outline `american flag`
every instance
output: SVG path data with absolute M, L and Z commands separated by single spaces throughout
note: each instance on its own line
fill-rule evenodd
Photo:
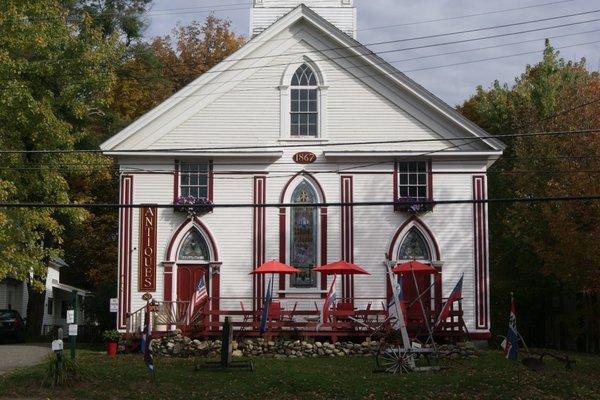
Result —
M 145 318 L 143 334 L 144 344 L 144 362 L 147 368 L 148 374 L 152 378 L 154 374 L 153 356 L 151 346 L 152 336 L 151 313 L 148 304 L 145 311 Z
M 337 297 L 335 290 L 335 284 L 337 276 L 338 275 L 334 275 L 334 278 L 331 284 L 324 303 L 321 315 L 321 320 L 319 325 L 325 323 L 329 322 L 329 316 L 330 310 L 335 304 Z
M 204 276 L 201 276 L 196 287 L 189 306 L 188 311 L 188 318 L 191 322 L 193 317 L 196 310 L 199 306 L 203 305 L 208 298 L 208 295 L 205 282 Z

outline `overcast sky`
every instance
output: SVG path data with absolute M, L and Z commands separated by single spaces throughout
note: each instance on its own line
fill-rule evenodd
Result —
M 511 83 L 523 70 L 526 63 L 534 63 L 540 59 L 545 37 L 550 37 L 554 46 L 559 48 L 563 57 L 570 60 L 586 57 L 589 69 L 598 70 L 600 61 L 600 0 L 354 0 L 358 10 L 358 40 L 364 44 L 482 28 L 598 10 L 599 12 L 521 25 L 428 39 L 404 41 L 382 46 L 368 46 L 375 52 L 536 29 L 593 20 L 598 20 L 563 27 L 496 38 L 408 51 L 388 52 L 381 56 L 429 90 L 453 106 L 461 103 L 472 94 L 478 85 L 489 86 L 495 79 Z M 248 29 L 250 0 L 219 0 L 155 0 L 148 19 L 147 37 L 168 34 L 178 22 L 187 24 L 194 20 L 203 21 L 207 14 L 207 9 L 221 9 L 215 13 L 218 17 L 231 19 L 235 32 L 248 36 Z M 492 60 L 418 71 L 413 70 L 529 52 L 536 51 L 536 54 L 524 54 Z M 394 61 L 431 55 L 436 56 L 399 62 Z M 439 54 L 472 49 L 481 49 L 455 54 Z M 539 6 L 520 10 L 502 11 L 530 6 Z M 485 49 L 480 48 L 501 45 L 510 45 Z M 380 27 L 400 24 L 405 25 L 385 28 Z

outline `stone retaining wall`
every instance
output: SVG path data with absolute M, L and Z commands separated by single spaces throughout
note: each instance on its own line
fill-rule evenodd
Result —
M 254 357 L 259 356 L 281 358 L 324 357 L 370 356 L 377 350 L 379 342 L 368 340 L 361 343 L 347 342 L 338 342 L 334 343 L 314 341 L 286 340 L 269 341 L 262 338 L 249 338 L 233 342 L 233 357 Z M 221 345 L 221 340 L 193 340 L 178 333 L 173 333 L 151 341 L 151 348 L 155 356 L 174 357 L 218 357 Z M 442 345 L 437 347 L 441 355 L 453 358 L 464 357 L 477 357 L 478 351 L 472 343 L 468 342 L 455 345 Z

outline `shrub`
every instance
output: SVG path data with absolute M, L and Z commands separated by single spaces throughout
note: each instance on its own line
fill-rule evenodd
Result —
M 118 343 L 121 337 L 121 333 L 116 330 L 107 330 L 103 332 L 103 337 L 106 342 L 116 342 Z
M 45 376 L 42 382 L 44 386 L 55 387 L 68 386 L 75 382 L 81 380 L 80 367 L 76 360 L 72 359 L 69 357 L 65 357 L 63 352 L 62 364 L 60 369 L 58 369 L 56 361 L 56 354 L 49 355 L 45 361 Z

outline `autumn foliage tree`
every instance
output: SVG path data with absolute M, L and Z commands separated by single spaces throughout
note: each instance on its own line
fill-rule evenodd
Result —
M 489 197 L 517 197 L 594 196 L 600 193 L 599 165 L 600 141 L 600 129 L 600 76 L 586 68 L 585 60 L 570 62 L 563 60 L 547 42 L 542 61 L 526 69 L 513 86 L 501 85 L 496 81 L 490 89 L 477 88 L 477 93 L 459 108 L 461 112 L 491 133 L 502 134 L 593 130 L 588 133 L 560 134 L 503 138 L 509 146 L 504 157 L 489 171 Z M 492 293 L 497 322 L 494 326 L 502 331 L 505 327 L 508 292 L 515 291 L 520 301 L 520 317 L 525 329 L 529 329 L 530 339 L 538 343 L 573 347 L 577 340 L 581 348 L 598 349 L 598 295 L 600 291 L 599 259 L 600 251 L 597 241 L 600 236 L 600 201 L 562 201 L 490 206 Z

